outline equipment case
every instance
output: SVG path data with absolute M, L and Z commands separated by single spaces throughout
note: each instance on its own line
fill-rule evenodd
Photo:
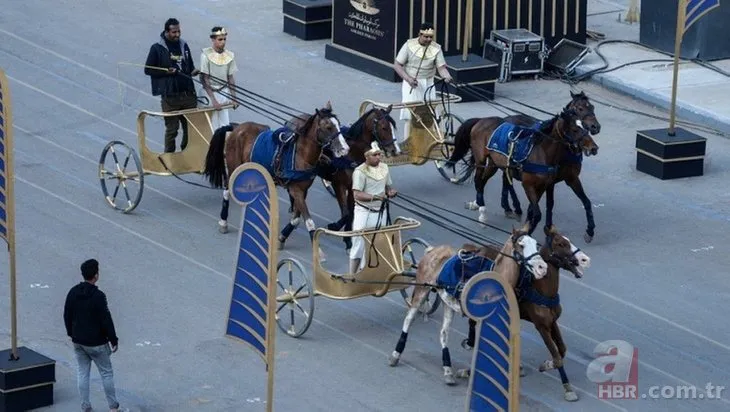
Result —
M 500 63 L 500 82 L 510 81 L 512 75 L 531 74 L 537 74 L 542 73 L 545 60 L 547 56 L 547 52 L 544 38 L 525 29 L 507 29 L 503 30 L 493 30 L 490 34 L 490 38 L 484 42 L 483 58 Z

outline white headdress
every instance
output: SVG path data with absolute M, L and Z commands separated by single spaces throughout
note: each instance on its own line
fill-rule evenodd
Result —
M 377 142 L 375 141 L 374 140 L 371 144 L 371 148 L 365 152 L 365 155 L 369 155 L 377 153 L 382 152 L 382 151 Z

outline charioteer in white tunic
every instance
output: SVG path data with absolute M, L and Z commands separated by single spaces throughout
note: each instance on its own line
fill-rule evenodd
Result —
M 225 49 L 227 34 L 225 28 L 217 26 L 212 29 L 210 36 L 212 43 L 212 47 L 204 48 L 201 54 L 200 63 L 200 71 L 202 75 L 203 86 L 209 97 L 211 104 L 217 110 L 211 113 L 212 126 L 213 130 L 230 124 L 229 109 L 221 109 L 221 106 L 233 103 L 235 109 L 238 105 L 235 101 L 236 96 L 234 75 L 238 70 L 233 52 Z
M 418 37 L 407 40 L 400 49 L 395 60 L 394 69 L 403 80 L 402 85 L 402 103 L 417 102 L 423 102 L 428 89 L 428 100 L 436 100 L 435 88 L 428 88 L 433 85 L 436 71 L 447 83 L 453 81 L 447 68 L 443 52 L 441 46 L 432 40 L 435 34 L 433 26 L 429 23 L 422 23 Z M 400 120 L 406 120 L 404 131 L 403 142 L 407 139 L 410 133 L 410 122 L 411 114 L 409 109 L 401 109 Z
M 372 142 L 371 147 L 365 154 L 365 161 L 354 170 L 352 177 L 352 187 L 355 204 L 352 231 L 379 227 L 388 221 L 388 213 L 387 208 L 383 207 L 383 200 L 397 196 L 397 191 L 392 186 L 388 165 L 380 161 L 382 151 L 376 142 Z M 360 268 L 365 251 L 363 236 L 354 236 L 350 253 L 350 274 L 355 275 Z

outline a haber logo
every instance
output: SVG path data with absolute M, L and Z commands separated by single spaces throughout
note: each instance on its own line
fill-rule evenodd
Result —
M 638 399 L 638 349 L 629 343 L 621 340 L 610 340 L 599 343 L 594 350 L 595 359 L 588 365 L 587 376 L 589 380 L 598 384 L 598 399 Z

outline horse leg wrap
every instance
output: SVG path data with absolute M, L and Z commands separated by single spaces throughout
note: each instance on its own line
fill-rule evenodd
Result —
M 475 343 L 476 323 L 477 322 L 469 318 L 468 325 L 469 323 L 469 328 L 468 333 L 467 342 L 469 346 L 474 347 Z
M 309 232 L 313 232 L 316 228 L 316 227 L 312 219 L 310 218 L 305 221 L 305 223 L 306 227 Z
M 558 368 L 561 379 L 562 384 L 568 384 L 569 382 L 568 378 L 563 366 L 558 367 Z
M 282 231 L 281 234 L 284 239 L 288 238 L 295 228 L 297 226 L 293 225 L 291 222 L 287 224 Z
M 444 347 L 442 350 L 442 358 L 443 366 L 446 367 L 450 367 L 452 366 L 451 362 L 450 353 L 448 347 Z
M 228 217 L 229 209 L 229 200 L 225 199 L 224 198 L 220 216 L 221 220 L 223 221 L 227 221 Z
M 501 205 L 505 212 L 511 212 L 512 210 L 509 204 L 508 197 L 508 188 L 505 186 L 503 186 L 501 196 Z
M 406 345 L 407 338 L 408 334 L 407 332 L 401 332 L 401 334 L 395 349 L 399 354 L 402 353 Z

